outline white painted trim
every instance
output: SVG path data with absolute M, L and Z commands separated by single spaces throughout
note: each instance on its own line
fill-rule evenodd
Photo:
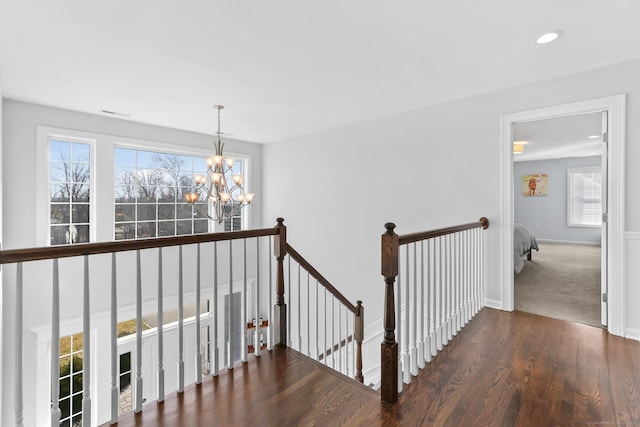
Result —
M 501 168 L 502 172 L 501 217 L 495 225 L 502 234 L 502 242 L 501 255 L 504 262 L 500 276 L 501 294 L 501 308 L 512 312 L 514 308 L 513 285 L 513 191 L 513 179 L 512 142 L 513 124 L 519 122 L 527 122 L 562 116 L 604 111 L 608 111 L 608 132 L 609 138 L 607 191 L 608 195 L 609 229 L 607 271 L 609 300 L 608 321 L 609 332 L 615 335 L 623 335 L 625 328 L 625 242 L 624 237 L 625 215 L 625 140 L 626 94 L 613 96 L 527 111 L 507 114 L 500 116 L 501 136 Z

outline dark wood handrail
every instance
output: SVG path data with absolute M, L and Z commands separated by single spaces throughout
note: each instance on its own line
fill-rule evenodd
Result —
M 355 315 L 359 315 L 359 310 L 323 276 L 303 257 L 290 245 L 287 242 L 286 249 L 287 253 L 304 269 L 315 279 L 333 295 Z
M 455 226 L 448 227 L 427 231 L 412 233 L 398 236 L 398 244 L 403 245 L 429 239 L 455 233 L 467 230 L 481 227 L 486 230 L 489 226 L 489 221 L 486 217 L 482 217 L 479 221 L 469 223 Z
M 14 263 L 59 258 L 138 250 L 172 246 L 251 238 L 275 235 L 279 233 L 278 228 L 270 228 L 250 230 L 214 233 L 133 240 L 81 244 L 61 246 L 28 248 L 7 250 L 0 251 L 0 264 L 9 264 Z

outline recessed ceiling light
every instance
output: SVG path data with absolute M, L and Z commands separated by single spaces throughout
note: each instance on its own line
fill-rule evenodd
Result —
M 514 141 L 513 144 L 516 145 L 516 144 L 519 145 L 526 145 L 530 142 L 528 141 L 520 140 L 522 141 Z
M 590 139 L 593 139 L 600 138 L 600 135 L 591 135 L 586 138 Z
M 548 32 L 544 34 L 537 38 L 536 43 L 539 44 L 546 44 L 551 42 L 557 39 L 563 34 L 562 31 L 556 30 L 557 31 Z

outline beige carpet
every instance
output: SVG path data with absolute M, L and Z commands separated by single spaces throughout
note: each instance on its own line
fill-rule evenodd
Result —
M 600 318 L 600 271 L 601 250 L 599 246 L 563 244 L 555 243 L 539 243 L 540 250 L 532 253 L 533 261 L 525 261 L 525 266 L 521 273 L 514 275 L 514 285 L 515 289 L 514 300 L 516 310 L 601 327 Z

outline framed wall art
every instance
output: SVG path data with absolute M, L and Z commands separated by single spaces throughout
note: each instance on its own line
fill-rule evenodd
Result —
M 547 195 L 548 178 L 548 174 L 534 174 L 530 175 L 522 175 L 522 196 L 542 196 Z

